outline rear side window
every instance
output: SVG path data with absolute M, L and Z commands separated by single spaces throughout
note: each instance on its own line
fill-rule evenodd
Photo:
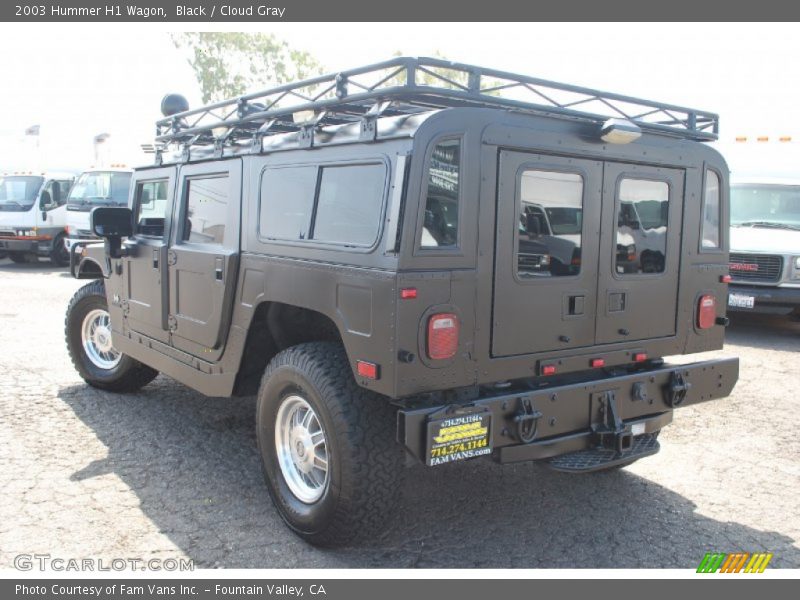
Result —
M 323 241 L 362 246 L 370 246 L 376 239 L 380 223 L 385 176 L 385 167 L 381 164 L 324 167 L 322 170 L 312 239 Z
M 517 244 L 517 275 L 523 277 L 577 275 L 580 271 L 583 219 L 583 177 L 574 173 L 533 170 L 524 170 L 520 182 L 520 199 Z
M 259 233 L 265 238 L 279 240 L 307 240 L 351 246 L 371 246 L 377 238 L 384 204 L 386 168 L 381 162 L 368 164 L 283 167 L 267 169 L 262 176 Z
M 230 182 L 227 176 L 216 176 L 212 178 L 195 178 L 187 180 L 186 185 L 184 220 L 181 239 L 188 242 L 224 245 L 225 237 L 225 228 L 228 206 Z
M 137 183 L 135 195 L 136 208 L 135 229 L 136 234 L 152 237 L 163 237 L 167 207 L 167 194 L 168 180 L 163 180 L 141 182 Z
M 459 207 L 461 160 L 461 139 L 449 139 L 437 143 L 432 153 L 429 166 L 427 192 L 422 234 L 420 244 L 421 248 L 454 248 L 459 246 Z
M 669 187 L 666 182 L 625 178 L 620 181 L 618 203 L 615 260 L 615 270 L 619 274 L 663 273 L 665 269 L 669 206 Z
M 705 250 L 714 250 L 720 248 L 720 183 L 718 174 L 715 171 L 707 170 L 703 199 L 703 216 L 701 232 L 701 248 Z

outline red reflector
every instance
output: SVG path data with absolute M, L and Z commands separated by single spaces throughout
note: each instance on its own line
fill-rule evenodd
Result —
M 543 365 L 541 369 L 541 371 L 542 375 L 547 376 L 552 375 L 556 373 L 556 366 L 554 365 Z
M 720 276 L 720 282 L 725 283 L 730 283 L 732 280 L 732 276 L 728 274 L 729 275 L 724 275 Z
M 417 299 L 417 288 L 404 288 L 400 290 L 400 299 Z
M 596 359 L 592 359 L 590 364 L 592 368 L 597 368 L 602 367 L 606 364 L 605 363 L 604 359 L 600 358 L 594 358 Z
M 370 379 L 377 380 L 378 378 L 378 365 L 374 363 L 358 360 L 357 363 L 357 371 L 360 376 Z
M 697 325 L 699 329 L 706 329 L 710 328 L 715 324 L 716 314 L 716 298 L 712 295 L 704 295 L 700 297 L 698 304 Z
M 635 363 L 636 362 L 642 362 L 646 360 L 647 360 L 647 354 L 642 352 L 638 353 L 635 353 L 633 357 Z
M 456 354 L 458 347 L 460 325 L 457 315 L 450 313 L 439 313 L 431 316 L 428 323 L 428 335 L 427 346 L 428 356 L 432 359 L 439 360 L 452 358 Z

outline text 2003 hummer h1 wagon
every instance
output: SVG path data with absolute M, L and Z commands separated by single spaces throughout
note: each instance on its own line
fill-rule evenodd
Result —
M 210 396 L 257 394 L 257 435 L 269 491 L 283 519 L 303 538 L 319 544 L 338 544 L 379 525 L 395 499 L 405 457 L 435 465 L 485 455 L 501 463 L 541 459 L 560 470 L 587 471 L 623 465 L 658 451 L 657 432 L 671 421 L 674 408 L 728 396 L 738 376 L 737 359 L 670 366 L 660 357 L 719 349 L 723 343 L 728 264 L 728 170 L 720 155 L 700 142 L 716 138 L 716 115 L 434 59 L 400 59 L 280 87 L 192 111 L 176 95 L 165 98 L 157 139 L 163 146 L 155 165 L 134 171 L 131 208 L 96 208 L 92 227 L 107 243 L 87 247 L 73 272 L 95 280 L 77 292 L 66 314 L 67 342 L 76 368 L 89 384 L 112 391 L 134 391 L 162 372 Z

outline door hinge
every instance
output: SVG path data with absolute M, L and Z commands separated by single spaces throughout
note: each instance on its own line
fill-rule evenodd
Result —
M 170 249 L 167 254 L 167 262 L 169 266 L 174 266 L 177 262 L 177 258 L 178 260 L 177 254 L 174 250 Z
M 169 315 L 168 318 L 168 328 L 170 332 L 174 332 L 177 330 L 178 324 L 177 320 L 174 315 Z

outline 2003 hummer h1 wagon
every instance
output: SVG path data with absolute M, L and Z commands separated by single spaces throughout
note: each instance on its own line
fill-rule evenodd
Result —
M 671 421 L 674 408 L 728 396 L 739 374 L 736 358 L 670 366 L 661 357 L 719 349 L 723 343 L 728 272 L 728 170 L 720 155 L 700 142 L 716 138 L 716 115 L 437 59 L 400 59 L 280 87 L 191 111 L 180 96 L 165 97 L 156 165 L 134 171 L 131 208 L 95 208 L 92 227 L 107 242 L 84 249 L 76 274 L 95 279 L 76 294 L 68 309 L 65 335 L 74 364 L 87 383 L 111 391 L 134 391 L 162 372 L 210 396 L 257 395 L 257 435 L 269 491 L 282 517 L 300 536 L 319 544 L 341 544 L 378 525 L 395 498 L 405 456 L 432 466 L 485 455 L 501 463 L 541 459 L 556 469 L 580 472 L 620 466 L 656 452 L 658 431 Z

